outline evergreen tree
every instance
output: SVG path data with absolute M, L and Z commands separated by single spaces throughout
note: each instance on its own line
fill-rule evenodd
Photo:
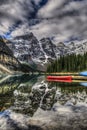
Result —
M 49 73 L 54 72 L 74 72 L 79 71 L 77 72 L 84 70 L 86 70 L 87 68 L 87 53 L 83 54 L 85 55 L 79 55 L 81 54 L 77 55 L 73 54 L 65 56 L 59 56 L 61 57 L 55 60 L 55 61 L 50 64 L 48 64 L 47 68 L 47 72 L 51 72 Z

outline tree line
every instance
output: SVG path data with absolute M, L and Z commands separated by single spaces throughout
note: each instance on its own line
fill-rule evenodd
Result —
M 47 72 L 51 72 L 49 73 L 54 72 L 77 72 L 82 71 L 87 69 L 87 53 L 82 54 L 84 55 L 78 54 L 79 55 L 73 54 L 72 54 L 64 56 L 59 56 L 61 57 L 57 59 L 51 63 L 48 64 L 47 68 Z

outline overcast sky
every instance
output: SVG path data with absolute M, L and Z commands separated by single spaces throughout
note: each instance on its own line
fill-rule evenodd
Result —
M 24 34 L 27 32 L 33 32 L 35 36 L 39 39 L 43 38 L 44 37 L 48 37 L 52 38 L 55 42 L 61 42 L 76 41 L 87 40 L 87 0 L 0 0 L 0 34 L 3 35 L 4 35 L 9 38 L 10 36 L 14 37 L 19 35 Z

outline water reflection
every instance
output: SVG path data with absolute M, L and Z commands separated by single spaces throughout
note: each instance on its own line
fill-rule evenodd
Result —
M 24 98 L 24 93 L 26 94 L 26 92 L 27 92 L 29 96 L 29 93 L 31 89 L 31 88 L 33 85 L 37 80 L 37 76 L 35 75 L 36 76 L 30 75 L 32 76 L 28 75 L 24 76 L 26 75 L 16 75 L 14 76 L 3 76 L 0 80 L 0 111 L 3 111 L 11 107 L 17 108 L 16 107 L 17 98 L 19 100 L 19 99 L 23 101 L 22 102 L 26 102 L 22 99 Z M 19 92 L 18 94 L 17 96 L 17 92 Z M 27 97 L 25 94 L 26 99 Z M 18 103 L 19 104 L 20 102 L 18 102 Z M 21 108 L 21 105 L 20 106 Z
M 87 103 L 87 88 L 83 86 L 85 85 L 82 83 L 68 83 L 48 82 L 45 80 L 45 76 L 35 75 L 20 75 L 10 76 L 6 76 L 2 75 L 4 76 L 0 76 L 0 111 L 2 112 L 7 109 L 13 110 L 13 111 L 29 115 L 30 116 L 32 116 L 38 108 L 39 107 L 40 107 L 45 110 L 51 110 L 54 104 L 55 103 L 57 102 L 62 105 L 66 105 L 68 103 L 76 105 L 78 102 L 83 102 Z

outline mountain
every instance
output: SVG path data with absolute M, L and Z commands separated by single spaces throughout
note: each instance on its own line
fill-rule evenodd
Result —
M 47 62 L 52 61 L 56 58 L 57 58 L 57 54 L 59 53 L 58 49 L 56 47 L 49 38 L 44 38 L 39 41 L 37 39 L 33 34 L 34 33 L 30 33 L 23 35 L 15 37 L 15 38 L 9 41 L 7 41 L 7 43 L 8 47 L 12 50 L 15 57 L 22 63 L 27 63 L 31 66 L 35 66 L 33 67 L 36 68 L 36 69 L 41 71 L 46 70 L 46 66 Z
M 77 54 L 85 54 L 83 53 L 87 52 L 87 42 L 83 43 L 75 43 L 73 42 L 65 44 L 61 42 L 59 42 L 59 43 L 55 45 L 51 39 L 49 38 L 43 38 L 40 40 L 39 40 L 35 37 L 33 33 L 27 33 L 24 35 L 18 36 L 14 38 L 9 41 L 7 41 L 8 48 L 9 47 L 12 51 L 14 56 L 22 63 L 26 63 L 35 68 L 36 66 L 37 70 L 46 70 L 46 66 L 48 62 L 51 62 L 57 58 L 63 55 L 69 55 L 74 53 Z
M 69 48 L 71 52 L 72 53 L 79 54 L 83 54 L 87 52 L 87 42 L 79 43 L 74 43 L 72 42 L 66 45 L 69 47 Z
M 39 43 L 39 42 L 33 34 L 34 33 L 29 33 L 31 34 L 28 34 L 20 36 L 14 38 L 12 42 L 13 42 L 13 48 L 12 49 L 15 56 L 16 57 L 22 62 L 24 62 L 24 61 L 29 63 L 34 61 L 32 61 L 32 59 L 35 60 L 40 61 L 42 58 L 44 60 L 45 59 L 44 54 L 41 50 Z
M 11 40 L 11 44 L 9 43 L 8 45 L 11 49 L 13 52 L 15 56 L 16 57 L 21 61 L 23 61 L 30 62 L 31 60 L 37 62 L 44 63 L 44 64 L 60 56 L 61 55 L 65 55 L 74 53 L 78 54 L 82 54 L 87 51 L 87 44 L 86 42 L 84 43 L 77 44 L 73 42 L 69 43 L 70 44 L 65 44 L 61 42 L 60 42 L 56 45 L 52 42 L 50 38 L 43 38 L 40 40 L 37 39 L 33 34 L 34 33 L 27 33 L 24 35 L 18 36 Z
M 27 61 L 25 62 L 20 62 L 20 59 L 17 57 L 15 57 L 13 47 L 14 49 L 14 44 L 10 41 L 1 37 L 0 38 L 0 73 L 7 73 L 12 74 L 18 72 L 22 73 L 21 72 L 27 73 L 32 72 L 36 72 L 37 70 L 39 71 L 36 65 L 32 60 L 30 56 L 26 54 L 22 56 L 22 61 Z M 29 65 L 28 63 L 29 61 Z
M 5 41 L 6 43 L 5 38 L 4 40 L 1 36 L 0 38 L 0 72 L 3 73 L 1 72 L 12 73 L 13 71 L 17 71 L 18 70 L 20 65 L 18 61 L 14 56 L 12 50 L 10 49 L 9 48 L 6 44 Z
M 0 54 L 5 54 L 11 56 L 9 55 L 13 56 L 13 54 L 12 50 L 10 50 L 8 46 L 6 46 L 5 42 L 5 38 L 4 40 L 1 36 L 0 39 Z
M 57 58 L 57 55 L 60 55 L 60 51 L 57 49 L 56 45 L 52 43 L 52 41 L 48 38 L 44 38 L 39 41 L 37 39 L 33 34 L 34 33 L 30 33 L 20 36 L 18 36 L 13 39 L 9 42 L 12 42 L 8 44 L 8 45 L 13 52 L 15 57 L 19 59 L 19 61 L 24 62 L 30 63 L 30 61 L 32 62 L 45 64 L 46 63 L 49 61 L 54 59 Z

